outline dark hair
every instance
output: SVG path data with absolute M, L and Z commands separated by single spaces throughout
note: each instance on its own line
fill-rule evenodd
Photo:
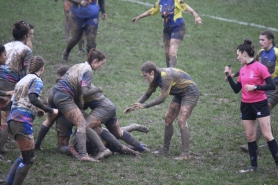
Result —
M 151 61 L 147 61 L 144 63 L 143 64 L 141 67 L 141 70 L 142 72 L 151 73 L 152 70 L 153 72 L 154 70 L 155 74 L 157 74 L 159 70 L 158 69 L 158 68 L 155 63 L 154 63 Z
M 44 65 L 44 59 L 40 56 L 33 56 L 30 60 L 28 71 L 28 74 L 30 74 L 38 72 Z
M 245 39 L 243 44 L 240 45 L 236 48 L 242 53 L 245 51 L 249 56 L 250 57 L 254 57 L 255 52 L 254 50 L 254 46 L 252 46 L 252 41 L 248 39 Z
M 60 67 L 57 71 L 57 75 L 62 76 L 68 71 L 69 67 L 67 66 L 64 66 Z
M 29 27 L 29 29 L 34 29 L 34 26 L 32 24 L 28 23 Z
M 268 38 L 266 39 L 272 40 L 272 45 L 275 46 L 276 45 L 275 40 L 274 34 L 270 31 L 269 30 L 265 30 L 266 31 L 262 31 L 260 34 L 260 35 L 264 35 Z
M 15 23 L 14 26 L 12 34 L 15 40 L 19 40 L 19 41 L 23 40 L 25 35 L 28 35 L 29 30 L 29 26 L 28 23 L 27 23 L 24 21 L 19 21 Z
M 5 53 L 5 46 L 4 45 L 0 45 L 0 56 L 4 51 Z
M 87 61 L 90 65 L 91 64 L 93 60 L 97 59 L 97 60 L 101 61 L 105 59 L 106 57 L 106 55 L 101 51 L 94 48 L 92 48 L 89 52 L 88 54 Z

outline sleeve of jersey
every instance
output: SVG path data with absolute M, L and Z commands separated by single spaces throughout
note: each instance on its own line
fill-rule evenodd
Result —
M 33 56 L 32 50 L 30 49 L 26 49 L 26 54 L 23 61 L 23 66 L 25 66 L 23 67 L 28 66 L 30 60 Z
M 34 93 L 40 95 L 43 87 L 43 83 L 41 79 L 37 78 L 35 79 L 34 79 L 30 85 L 29 92 L 29 94 Z
M 177 1 L 178 1 L 181 8 L 181 10 L 186 11 L 186 10 L 188 6 L 183 0 L 174 0 Z M 178 2 L 176 2 L 176 3 L 177 3 Z
M 260 69 L 259 67 L 261 75 L 263 79 L 265 79 L 271 76 L 266 66 L 265 66 L 261 64 L 262 66 Z
M 152 7 L 149 11 L 151 15 L 154 15 L 158 13 L 159 11 L 159 1 L 157 1 L 153 7 L 153 9 Z
M 276 57 L 276 60 L 275 69 L 272 75 L 271 74 L 272 79 L 276 78 L 278 75 L 278 48 L 274 48 Z
M 162 85 L 161 92 L 159 96 L 160 97 L 158 97 L 150 102 L 146 104 L 145 103 L 145 108 L 153 107 L 153 106 L 163 103 L 165 100 L 169 95 L 172 84 L 170 80 L 164 80 Z
M 93 80 L 93 75 L 91 71 L 87 71 L 83 74 L 82 78 L 82 82 L 81 86 L 83 87 L 87 86 L 85 87 L 90 87 Z

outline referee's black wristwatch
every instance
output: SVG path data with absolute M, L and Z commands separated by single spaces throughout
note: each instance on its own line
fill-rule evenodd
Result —
M 254 85 L 254 90 L 257 90 L 257 85 Z

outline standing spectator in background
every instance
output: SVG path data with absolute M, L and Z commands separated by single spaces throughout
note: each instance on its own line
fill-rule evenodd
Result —
M 185 32 L 186 32 L 186 28 L 184 20 L 182 16 L 182 11 L 187 11 L 195 17 L 195 23 L 202 24 L 202 20 L 196 12 L 188 5 L 182 0 L 159 0 L 155 3 L 154 7 L 140 15 L 132 19 L 133 23 L 142 18 L 159 13 L 164 20 L 164 24 L 163 37 L 165 53 L 167 67 L 176 67 L 177 59 L 177 52 L 181 42 L 184 38 Z

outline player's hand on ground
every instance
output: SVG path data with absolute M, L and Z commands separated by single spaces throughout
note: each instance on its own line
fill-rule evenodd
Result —
M 38 108 L 37 116 L 39 117 L 43 117 L 45 113 L 43 110 L 39 109 Z
M 138 155 L 141 154 L 137 151 L 135 151 L 125 146 L 122 147 L 122 152 L 125 153 L 132 155 Z

